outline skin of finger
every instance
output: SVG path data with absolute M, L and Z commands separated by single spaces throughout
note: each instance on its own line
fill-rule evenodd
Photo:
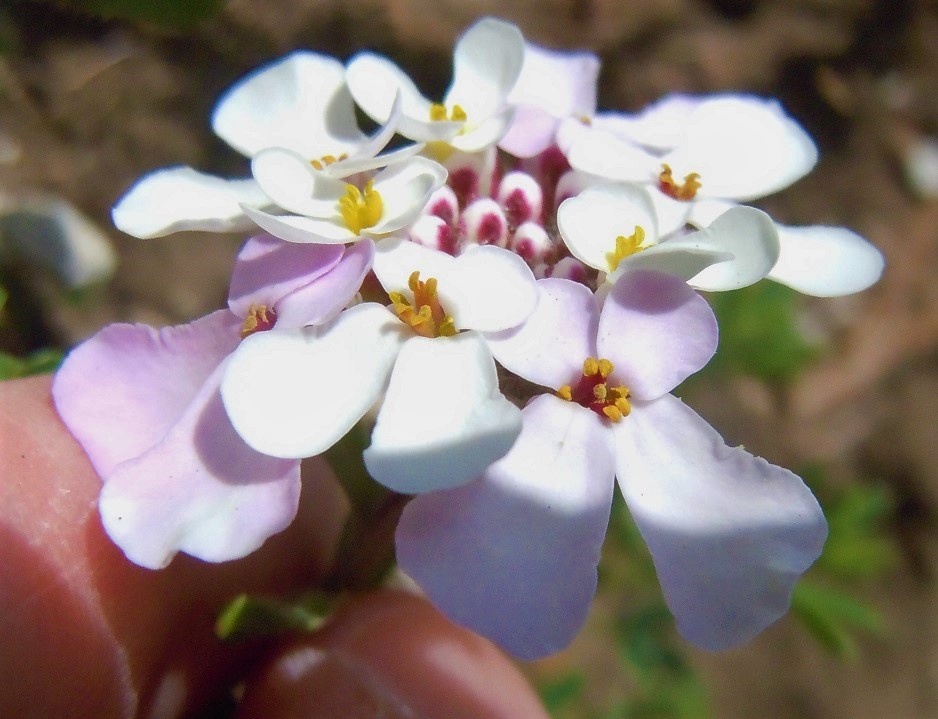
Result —
M 241 592 L 278 594 L 312 585 L 325 570 L 336 543 L 347 507 L 340 488 L 324 463 L 304 465 L 304 486 L 299 515 L 289 529 L 268 541 L 259 551 L 244 559 L 215 566 L 179 555 L 166 570 L 152 571 L 135 566 L 106 538 L 95 506 L 101 483 L 83 452 L 56 415 L 50 396 L 51 377 L 0 382 L 0 568 L 0 715 L 23 718 L 69 716 L 119 717 L 183 715 L 240 670 L 258 647 L 223 645 L 213 637 L 214 616 L 223 604 Z
M 237 719 L 333 718 L 368 719 L 381 716 L 390 719 L 547 719 L 547 713 L 520 671 L 502 652 L 486 640 L 450 622 L 421 597 L 399 590 L 383 590 L 352 599 L 317 635 L 279 649 L 248 686 Z

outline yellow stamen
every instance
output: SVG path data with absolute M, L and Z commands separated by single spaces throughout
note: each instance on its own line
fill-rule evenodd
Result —
M 613 363 L 606 358 L 586 358 L 583 364 L 583 377 L 574 385 L 564 385 L 557 390 L 557 396 L 568 401 L 573 401 L 613 422 L 618 422 L 631 413 L 630 392 L 624 385 L 609 386 L 604 380 L 610 377 L 614 369 Z
M 598 364 L 598 369 L 600 374 L 603 379 L 607 378 L 612 372 L 614 368 L 613 364 L 607 359 L 599 359 Z
M 457 333 L 453 318 L 444 312 L 437 296 L 437 278 L 430 278 L 424 282 L 419 280 L 419 271 L 415 271 L 409 276 L 408 285 L 414 296 L 413 302 L 409 301 L 402 292 L 389 293 L 393 308 L 400 319 L 407 324 L 419 335 L 432 338 L 453 336 Z
M 645 249 L 642 245 L 645 239 L 645 232 L 642 227 L 636 226 L 633 234 L 627 237 L 621 235 L 616 238 L 615 248 L 612 252 L 606 253 L 606 257 L 610 272 L 614 272 L 618 267 L 621 261 L 627 257 L 637 253 Z
M 240 335 L 242 339 L 257 331 L 260 326 L 266 327 L 273 324 L 272 318 L 268 316 L 268 310 L 266 305 L 260 305 L 252 304 L 249 309 L 240 331 Z
M 338 157 L 327 154 L 318 159 L 311 160 L 310 163 L 316 170 L 322 170 L 326 167 L 336 162 L 347 159 L 347 153 L 341 153 Z
M 445 104 L 437 103 L 432 103 L 429 113 L 431 121 L 442 121 L 465 122 L 467 119 L 467 115 L 464 109 L 458 104 L 454 104 L 448 114 Z
M 673 172 L 669 165 L 662 163 L 663 168 L 659 176 L 658 185 L 659 189 L 664 193 L 675 199 L 686 201 L 693 200 L 701 186 L 700 177 L 699 173 L 693 172 L 686 175 L 682 184 L 677 183 L 673 177 Z
M 623 416 L 620 410 L 614 405 L 608 405 L 602 408 L 603 414 L 612 421 L 617 423 L 621 420 Z
M 350 184 L 346 185 L 346 193 L 339 201 L 339 210 L 348 229 L 358 236 L 363 229 L 371 227 L 377 224 L 383 214 L 383 201 L 379 193 L 373 189 L 373 181 L 368 181 L 363 191 Z

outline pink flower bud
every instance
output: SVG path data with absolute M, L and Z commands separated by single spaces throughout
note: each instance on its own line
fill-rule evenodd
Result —
M 505 248 L 508 242 L 508 224 L 500 205 L 490 198 L 482 198 L 471 203 L 463 212 L 461 226 L 463 228 L 465 241 L 470 244 L 495 245 Z
M 409 240 L 434 250 L 445 252 L 449 254 L 455 254 L 456 246 L 455 232 L 452 226 L 435 214 L 421 216 L 415 221 L 409 230 Z
M 505 176 L 499 186 L 497 196 L 498 202 L 504 211 L 510 227 L 518 227 L 529 220 L 540 221 L 543 208 L 543 193 L 540 186 L 535 179 L 526 173 L 520 172 L 511 172 Z

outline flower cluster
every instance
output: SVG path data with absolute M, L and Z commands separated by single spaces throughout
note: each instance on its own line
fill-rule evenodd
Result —
M 538 657 L 565 647 L 582 624 L 596 587 L 598 561 L 616 482 L 652 554 L 665 596 L 684 636 L 713 650 L 745 642 L 786 612 L 794 583 L 819 555 L 827 532 L 822 510 L 799 477 L 724 442 L 705 421 L 669 392 L 710 360 L 717 347 L 717 321 L 700 291 L 730 290 L 768 278 L 820 297 L 857 292 L 878 280 L 884 266 L 878 250 L 845 227 L 782 227 L 760 210 L 739 204 L 782 189 L 812 170 L 818 150 L 802 128 L 774 101 L 746 95 L 670 96 L 635 115 L 596 111 L 597 60 L 592 54 L 554 52 L 526 43 L 516 26 L 487 17 L 469 28 L 455 45 L 452 83 L 443 98 L 429 99 L 387 58 L 363 52 L 346 63 L 313 52 L 296 52 L 246 77 L 222 97 L 211 120 L 217 136 L 250 159 L 250 178 L 230 180 L 185 167 L 164 168 L 142 178 L 114 207 L 115 225 L 144 239 L 182 230 L 261 230 L 243 247 L 233 271 L 228 307 L 178 328 L 111 325 L 72 351 L 54 384 L 55 405 L 103 478 L 100 506 L 104 527 L 131 560 L 150 568 L 164 567 L 179 550 L 212 562 L 245 556 L 293 520 L 299 495 L 299 458 L 322 454 L 362 423 L 371 429 L 362 462 L 373 479 L 397 493 L 413 495 L 396 528 L 397 561 L 443 612 L 522 657 Z M 503 387 L 544 388 L 524 406 Z M 356 106 L 377 124 L 370 136 L 356 124 Z

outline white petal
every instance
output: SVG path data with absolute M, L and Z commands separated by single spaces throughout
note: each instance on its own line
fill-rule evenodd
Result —
M 688 203 L 681 203 L 689 205 L 690 209 L 690 213 L 687 217 L 687 222 L 695 227 L 702 228 L 706 227 L 713 223 L 716 219 L 730 209 L 739 206 L 739 203 L 727 200 L 716 198 L 698 198 L 693 201 Z
M 323 168 L 322 173 L 328 177 L 345 178 L 352 175 L 390 166 L 407 160 L 419 154 L 425 147 L 423 143 L 418 143 L 405 146 L 383 154 L 372 156 L 364 154 L 335 162 Z
M 808 173 L 816 163 L 818 155 L 816 146 L 804 130 L 788 116 L 777 102 L 749 96 L 725 96 L 703 102 L 689 117 L 684 142 L 661 160 L 671 166 L 677 178 L 694 171 L 701 175 L 701 196 L 746 200 L 762 197 L 787 187 Z
M 199 172 L 191 168 L 182 166 L 162 169 L 144 176 L 119 200 L 112 210 L 112 218 L 117 229 L 139 238 L 153 238 L 184 230 L 199 230 L 219 232 L 228 232 L 248 229 L 252 226 L 241 205 L 260 208 L 272 203 L 254 180 L 229 180 Z
M 671 94 L 658 100 L 635 114 L 607 112 L 597 114 L 593 119 L 593 125 L 598 129 L 609 131 L 625 140 L 642 146 L 656 152 L 668 151 L 680 144 L 685 136 L 688 120 L 691 114 L 700 104 L 706 100 L 706 96 L 694 96 L 682 94 Z
M 576 132 L 570 143 L 568 160 L 572 167 L 578 170 L 616 181 L 635 182 L 652 182 L 661 171 L 661 160 L 637 146 L 622 140 L 607 132 L 590 128 L 586 128 Z M 568 134 L 572 128 L 569 124 L 567 130 Z
M 364 230 L 370 235 L 386 234 L 397 230 L 411 223 L 425 207 L 431 194 L 445 182 L 447 175 L 446 169 L 434 161 L 421 157 L 414 157 L 408 160 L 386 168 L 375 177 L 373 188 L 382 198 L 383 212 L 379 222 Z
M 796 475 L 737 448 L 727 447 L 716 432 L 678 399 L 667 395 L 650 403 L 635 403 L 632 414 L 616 426 L 617 477 L 628 506 L 651 552 L 666 599 L 682 634 L 693 643 L 708 650 L 726 649 L 747 641 L 783 615 L 790 603 L 792 589 L 799 576 L 819 557 L 827 530 L 823 514 L 811 492 Z
M 431 277 L 437 278 L 446 273 L 455 260 L 451 255 L 399 238 L 387 238 L 377 242 L 373 270 L 382 287 L 388 292 L 401 292 L 412 301 L 413 295 L 408 286 L 409 277 L 415 271 L 420 271 L 420 280 L 425 281 Z
M 262 149 L 252 160 L 251 165 L 253 176 L 262 189 L 277 205 L 293 213 L 320 218 L 330 218 L 338 215 L 338 202 L 345 193 L 346 183 L 315 171 L 308 160 L 291 150 L 279 148 Z
M 293 330 L 260 332 L 246 338 L 232 354 L 222 384 L 222 396 L 232 424 L 245 441 L 257 451 L 276 457 L 300 458 L 320 454 L 346 434 L 380 396 L 400 347 L 407 337 L 403 324 L 382 306 L 366 303 L 348 309 L 327 325 Z
M 768 274 L 769 278 L 787 285 L 806 294 L 823 297 L 847 295 L 866 289 L 879 280 L 884 268 L 884 257 L 876 247 L 859 235 L 846 228 L 821 226 L 789 227 L 777 225 L 781 247 L 781 253 L 776 264 Z
M 684 201 L 675 199 L 660 191 L 656 186 L 646 185 L 653 204 L 658 222 L 658 231 L 659 239 L 678 231 L 682 230 L 689 221 L 695 207 L 700 203 L 696 201 Z
M 448 108 L 458 103 L 467 113 L 469 123 L 477 122 L 498 112 L 504 105 L 520 74 L 524 60 L 524 39 L 518 28 L 510 23 L 487 16 L 471 26 L 456 43 L 453 62 L 453 81 L 444 101 Z
M 732 259 L 710 266 L 688 281 L 695 288 L 707 291 L 720 291 L 736 289 L 747 286 L 765 277 L 776 263 L 780 252 L 778 234 L 774 223 L 768 215 L 752 207 L 739 206 L 729 210 L 718 218 L 707 228 L 691 234 L 680 241 L 687 243 L 693 243 L 707 249 L 726 252 L 732 255 Z
M 524 60 L 520 76 L 509 97 L 509 102 L 516 105 L 528 105 L 543 109 L 555 118 L 564 118 L 576 115 L 590 117 L 594 114 L 596 107 L 597 84 L 601 60 L 594 54 L 589 52 L 555 51 L 526 42 L 524 52 Z
M 593 294 L 586 286 L 569 280 L 549 278 L 537 281 L 538 301 L 533 312 L 521 325 L 511 330 L 486 335 L 493 356 L 508 370 L 531 382 L 556 389 L 577 379 L 581 375 L 584 359 L 596 356 L 596 339 L 599 315 Z
M 449 142 L 453 147 L 464 152 L 478 152 L 495 144 L 506 134 L 514 115 L 513 109 L 507 108 L 488 117 L 479 125 L 473 126 L 467 121 L 465 131 L 451 138 Z
M 400 493 L 420 493 L 455 487 L 468 482 L 508 452 L 521 430 L 521 412 L 500 393 L 495 365 L 484 339 L 476 333 L 468 332 L 449 338 L 412 337 L 400 350 L 374 430 L 370 447 L 362 454 L 368 471 L 379 482 Z
M 733 256 L 727 252 L 722 251 L 686 237 L 681 237 L 664 241 L 641 252 L 625 258 L 614 273 L 607 275 L 604 286 L 611 286 L 626 272 L 638 269 L 660 271 L 689 281 L 704 270 L 719 263 L 730 262 Z
M 329 154 L 336 156 L 353 148 L 366 140 L 356 124 L 352 98 L 346 86 L 342 64 L 329 56 L 303 51 L 298 51 L 247 76 L 222 96 L 212 116 L 212 126 L 216 134 L 237 150 L 249 157 L 268 147 L 283 147 L 296 151 L 309 160 Z
M 601 271 L 611 271 L 608 255 L 614 253 L 617 236 L 631 236 L 639 226 L 645 233 L 645 243 L 654 244 L 658 236 L 656 215 L 647 191 L 640 186 L 609 183 L 588 188 L 577 196 L 565 200 L 557 210 L 558 228 L 571 253 L 579 260 Z
M 274 215 L 262 211 L 244 207 L 245 214 L 255 223 L 264 230 L 285 241 L 301 243 L 330 244 L 342 244 L 356 240 L 360 237 L 348 229 L 341 219 L 330 220 L 293 215 Z
M 396 65 L 385 57 L 363 51 L 349 61 L 346 72 L 346 81 L 355 100 L 365 113 L 378 123 L 386 123 L 391 116 L 396 96 L 400 95 L 401 115 L 397 129 L 403 136 L 422 142 L 450 139 L 464 126 L 462 122 L 431 121 L 430 116 L 431 101 L 425 98 L 406 74 Z
M 440 277 L 439 294 L 442 303 L 452 316 L 457 328 L 494 332 L 514 327 L 526 319 L 537 303 L 537 290 L 535 278 L 526 263 L 515 253 L 493 246 L 470 246 L 462 252 Z

